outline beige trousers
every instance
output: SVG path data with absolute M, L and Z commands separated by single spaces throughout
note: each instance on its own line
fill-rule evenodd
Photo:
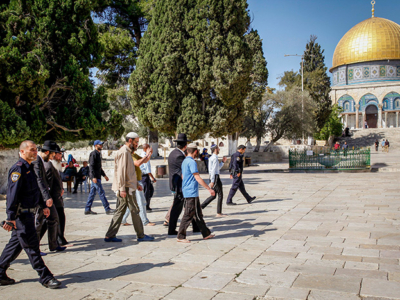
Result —
M 105 237 L 111 238 L 115 237 L 119 230 L 122 220 L 127 208 L 129 207 L 131 213 L 132 221 L 135 230 L 138 238 L 144 238 L 144 230 L 143 226 L 142 221 L 139 214 L 140 210 L 137 203 L 135 191 L 131 196 L 129 193 L 129 188 L 126 188 L 127 197 L 125 198 L 120 197 L 120 193 L 118 191 L 117 200 L 117 206 L 110 225 Z

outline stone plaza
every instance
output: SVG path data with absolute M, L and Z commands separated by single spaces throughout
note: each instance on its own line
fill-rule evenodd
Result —
M 204 210 L 206 223 L 217 237 L 206 241 L 198 234 L 188 234 L 192 244 L 177 243 L 176 238 L 167 235 L 167 229 L 163 225 L 164 217 L 172 201 L 167 178 L 159 179 L 155 186 L 155 194 L 152 201 L 153 212 L 148 214 L 149 219 L 158 225 L 145 228 L 145 233 L 155 237 L 155 241 L 138 243 L 132 226 L 121 227 L 118 237 L 123 239 L 122 243 L 105 243 L 103 239 L 112 217 L 105 214 L 98 195 L 93 208 L 99 215 L 84 215 L 84 207 L 88 194 L 79 192 L 75 195 L 65 193 L 67 222 L 66 237 L 74 245 L 63 253 L 49 253 L 46 236 L 42 240 L 41 250 L 49 254 L 44 259 L 49 268 L 62 283 L 62 289 L 50 291 L 39 284 L 38 277 L 23 252 L 11 266 L 7 275 L 17 280 L 17 284 L 10 286 L 0 286 L 1 299 L 155 299 L 230 299 L 396 299 L 400 299 L 400 208 L 398 180 L 399 172 L 327 173 L 307 173 L 267 172 L 273 170 L 287 170 L 287 161 L 281 163 L 261 164 L 244 169 L 244 179 L 248 192 L 258 198 L 252 204 L 248 204 L 239 192 L 235 198 L 236 206 L 223 206 L 223 210 L 228 216 L 224 218 L 216 218 L 216 201 Z M 400 153 L 393 151 L 389 153 L 372 153 L 372 161 L 384 160 L 388 158 L 396 164 Z M 228 172 L 222 171 L 225 198 L 231 185 Z M 0 248 L 3 249 L 11 235 L 2 229 L 0 233 Z M 104 186 L 113 208 L 116 202 L 115 194 L 111 190 L 111 183 Z M 0 214 L 5 217 L 5 201 L 0 201 Z M 202 188 L 199 195 L 203 201 L 207 196 L 206 191 Z

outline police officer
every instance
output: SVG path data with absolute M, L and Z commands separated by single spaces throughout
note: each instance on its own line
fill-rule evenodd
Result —
M 232 200 L 238 188 L 246 199 L 249 204 L 257 197 L 252 197 L 247 193 L 242 179 L 243 167 L 243 158 L 245 151 L 246 147 L 244 145 L 240 145 L 237 149 L 237 152 L 232 155 L 231 157 L 230 170 L 230 174 L 231 172 L 230 178 L 234 180 L 228 196 L 227 201 L 227 205 L 236 205 L 236 203 L 233 203 Z
M 7 220 L 3 227 L 7 231 L 13 230 L 10 241 L 5 247 L 0 258 L 0 285 L 8 285 L 13 284 L 16 282 L 5 274 L 11 262 L 15 260 L 21 252 L 24 249 L 30 260 L 32 266 L 38 273 L 40 277 L 39 281 L 45 287 L 54 289 L 59 287 L 62 283 L 55 279 L 53 275 L 45 264 L 40 254 L 38 237 L 35 228 L 35 210 L 39 204 L 43 209 L 44 214 L 48 217 L 50 212 L 42 198 L 40 196 L 40 192 L 34 171 L 31 162 L 37 159 L 37 148 L 34 142 L 28 140 L 21 143 L 20 148 L 20 160 L 10 168 L 8 176 L 7 203 L 6 208 Z

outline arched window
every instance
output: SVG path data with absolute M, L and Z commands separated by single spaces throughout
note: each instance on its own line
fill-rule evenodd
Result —
M 355 110 L 355 104 L 354 100 L 351 96 L 347 95 L 344 95 L 338 99 L 338 106 L 343 108 L 343 111 L 346 112 L 354 112 Z
M 395 98 L 394 105 L 395 110 L 396 109 L 400 109 L 400 100 L 398 97 L 396 100 Z

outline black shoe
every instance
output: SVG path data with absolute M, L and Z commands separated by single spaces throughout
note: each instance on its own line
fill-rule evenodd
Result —
M 89 214 L 97 215 L 97 213 L 93 211 L 89 210 L 90 211 L 85 211 L 85 215 L 91 215 Z
M 177 235 L 178 233 L 178 231 L 174 230 L 176 231 L 171 232 L 173 233 L 169 232 L 168 231 L 168 235 Z
M 77 191 L 75 190 L 71 193 L 73 194 L 77 194 Z
M 52 289 L 56 289 L 60 287 L 61 286 L 61 282 L 54 278 L 51 279 L 47 282 L 42 284 L 44 287 Z
M 250 204 L 256 199 L 255 195 L 253 198 L 252 196 L 248 202 Z
M 236 205 L 238 204 L 231 202 L 229 202 L 225 204 L 229 205 Z
M 0 280 L 0 286 L 11 285 L 11 284 L 15 284 L 15 280 L 10 278 L 6 275 L 5 275 L 1 277 Z
M 152 212 L 152 209 L 150 207 L 146 207 L 146 212 Z
M 56 246 L 58 247 L 52 250 L 49 251 L 56 252 L 60 252 L 66 250 L 67 247 Z
M 115 211 L 114 209 L 110 209 L 106 211 L 106 214 L 108 215 L 112 215 L 116 212 Z

